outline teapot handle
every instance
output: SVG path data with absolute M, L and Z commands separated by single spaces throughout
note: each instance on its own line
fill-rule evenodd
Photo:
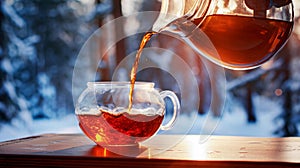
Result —
M 172 119 L 165 125 L 163 125 L 159 128 L 162 130 L 168 130 L 172 128 L 180 112 L 180 104 L 178 99 L 175 93 L 171 91 L 167 91 L 169 90 L 160 92 L 160 97 L 161 95 L 162 99 L 168 98 L 167 97 L 171 99 L 173 106 L 173 114 Z

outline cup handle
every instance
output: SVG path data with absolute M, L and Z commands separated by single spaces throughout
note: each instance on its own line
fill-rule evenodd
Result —
M 173 114 L 172 119 L 165 125 L 163 125 L 159 128 L 162 130 L 168 130 L 172 128 L 180 112 L 180 104 L 178 99 L 175 93 L 171 91 L 164 91 L 160 92 L 160 96 L 162 97 L 162 99 L 168 98 L 167 97 L 171 99 L 173 106 Z

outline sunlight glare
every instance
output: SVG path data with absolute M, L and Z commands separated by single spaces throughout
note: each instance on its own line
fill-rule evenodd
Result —
M 227 3 L 229 4 L 225 4 L 225 2 L 223 1 L 218 1 L 217 5 L 218 9 L 217 13 L 221 14 L 228 13 L 226 14 L 232 13 L 233 10 L 237 8 L 237 6 L 236 1 L 232 0 L 231 0 Z

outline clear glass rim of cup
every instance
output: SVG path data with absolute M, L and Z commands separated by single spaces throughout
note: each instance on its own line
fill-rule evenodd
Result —
M 91 87 L 93 88 L 97 87 L 104 88 L 110 87 L 117 88 L 129 88 L 131 87 L 131 83 L 130 82 L 116 81 L 102 81 L 100 82 L 87 82 L 87 86 L 91 88 Z M 155 83 L 153 82 L 136 81 L 134 84 L 134 88 L 154 88 Z

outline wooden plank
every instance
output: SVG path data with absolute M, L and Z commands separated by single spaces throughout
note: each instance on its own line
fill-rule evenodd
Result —
M 23 156 L 19 155 L 15 155 L 11 156 L 7 156 L 5 161 L 0 157 L 1 165 L 6 168 L 13 167 L 61 167 L 66 168 L 70 167 L 74 168 L 81 167 L 92 167 L 103 168 L 107 167 L 126 168 L 151 168 L 158 167 L 175 168 L 192 167 L 227 168 L 249 168 L 253 167 L 258 168 L 274 168 L 278 167 L 283 168 L 288 168 L 299 167 L 299 165 L 294 163 L 270 162 L 250 162 L 228 161 L 198 161 L 184 160 L 152 159 L 147 159 L 143 158 L 139 159 L 131 158 L 118 158 L 120 159 L 112 158 L 107 158 L 85 157 L 75 157 L 61 156 L 47 157 L 42 155 L 34 156 L 27 155 Z
M 104 148 L 97 146 L 83 135 L 71 134 L 49 134 L 39 136 L 5 142 L 0 143 L 0 167 L 39 167 L 50 166 L 69 167 L 83 167 L 87 166 L 92 167 L 169 167 L 199 166 L 212 167 L 300 167 L 300 138 L 296 137 L 284 138 L 264 138 L 244 137 L 222 136 L 211 136 L 207 142 L 199 143 L 199 135 L 191 135 L 185 136 L 183 140 L 171 148 L 162 149 L 162 147 L 178 137 L 177 135 L 158 135 L 157 140 L 152 142 L 149 147 L 127 147 L 122 150 L 134 153 L 134 157 L 127 157 L 111 152 Z M 153 156 L 152 153 L 158 153 Z

